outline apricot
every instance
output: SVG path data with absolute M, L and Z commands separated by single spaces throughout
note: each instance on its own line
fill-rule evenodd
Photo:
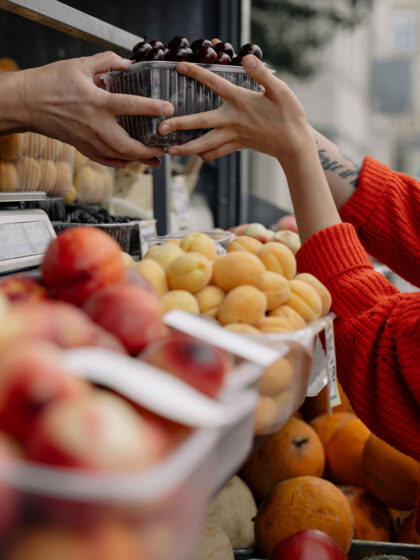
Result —
M 213 318 L 217 317 L 220 306 L 226 294 L 221 289 L 216 286 L 207 286 L 195 294 L 200 309 L 200 313 Z
M 168 292 L 168 284 L 165 272 L 159 263 L 149 258 L 148 259 L 144 259 L 139 262 L 135 264 L 135 270 L 144 276 L 152 285 L 160 297 Z
M 186 235 L 181 244 L 182 249 L 187 252 L 197 252 L 202 254 L 211 260 L 215 259 L 217 255 L 216 247 L 212 239 L 207 235 L 203 233 L 198 232 L 194 232 Z
M 62 148 L 57 159 L 61 160 L 62 161 L 66 161 L 71 164 L 74 160 L 75 149 L 74 146 L 70 145 L 71 144 L 62 143 Z
M 0 137 L 0 158 L 7 160 L 14 160 L 19 158 L 23 154 L 26 143 L 25 136 L 24 134 L 11 134 L 6 136 Z
M 243 285 L 233 289 L 226 296 L 220 306 L 218 317 L 219 321 L 224 325 L 232 323 L 246 323 L 252 325 L 257 325 L 264 317 L 267 305 L 266 295 L 252 285 Z
M 14 164 L 8 161 L 0 161 L 0 191 L 5 192 L 16 191 L 18 187 L 19 183 L 18 173 Z
M 186 290 L 192 293 L 195 293 L 206 287 L 210 280 L 212 275 L 212 262 L 200 253 L 194 252 L 189 252 L 181 255 L 172 261 L 166 270 L 166 272 L 170 288 L 174 290 Z
M 72 170 L 70 164 L 61 160 L 56 163 L 57 173 L 57 177 L 56 182 L 54 188 L 54 194 L 62 196 L 72 187 Z
M 281 274 L 290 280 L 296 275 L 296 260 L 294 255 L 290 249 L 281 243 L 275 242 L 266 243 L 258 252 L 257 256 L 264 265 L 267 270 Z
M 316 289 L 306 282 L 294 279 L 290 281 L 290 294 L 286 302 L 286 305 L 292 308 L 303 317 L 304 320 L 308 322 L 312 322 L 320 317 L 322 313 L 322 300 Z
M 121 258 L 122 256 L 123 263 L 126 268 L 134 268 L 136 267 L 136 263 L 131 255 L 123 251 L 121 253 Z
M 262 248 L 263 244 L 256 239 L 249 236 L 242 235 L 244 236 L 239 236 L 233 239 L 230 243 L 227 249 L 228 253 L 235 251 L 247 251 L 255 254 Z
M 288 332 L 294 330 L 292 324 L 288 319 L 280 317 L 264 317 L 256 325 L 260 332 L 269 333 L 275 333 Z
M 265 293 L 267 300 L 267 310 L 270 311 L 282 305 L 288 298 L 290 291 L 289 281 L 283 276 L 277 273 L 269 271 L 263 272 L 263 282 L 259 289 Z
M 283 305 L 271 311 L 269 314 L 270 317 L 276 317 L 285 318 L 293 325 L 293 329 L 300 329 L 305 327 L 306 323 L 302 316 L 298 313 L 294 309 L 287 305 Z
M 261 395 L 265 396 L 274 397 L 290 387 L 293 375 L 293 367 L 290 361 L 286 358 L 280 358 L 264 370 L 259 383 L 259 390 Z
M 276 403 L 273 398 L 266 396 L 259 396 L 254 414 L 254 431 L 256 435 L 264 434 L 271 430 L 276 420 L 277 415 L 278 411 L 278 407 Z
M 88 164 L 89 162 L 88 158 L 82 154 L 77 150 L 75 151 L 74 162 L 74 169 L 75 173 L 76 173 L 82 168 Z
M 180 247 L 181 247 L 182 243 L 182 238 L 172 238 L 167 241 L 167 243 L 172 243 Z
M 58 159 L 62 151 L 63 143 L 57 139 L 46 137 L 44 147 L 40 155 L 41 155 L 46 159 L 54 160 Z
M 47 137 L 40 134 L 29 132 L 25 134 L 26 138 L 26 144 L 25 151 L 26 155 L 34 158 L 38 158 L 44 152 L 47 141 Z
M 183 250 L 174 243 L 167 243 L 156 248 L 157 249 L 150 248 L 145 258 L 149 258 L 155 261 L 162 267 L 165 272 L 173 260 L 180 256 L 184 254 Z
M 323 283 L 319 281 L 316 277 L 309 273 L 299 273 L 295 278 L 295 279 L 304 281 L 311 285 L 318 293 L 321 299 L 322 303 L 322 315 L 326 314 L 330 310 L 332 302 L 332 298 L 330 293 Z
M 168 292 L 161 297 L 161 302 L 166 313 L 172 310 L 183 310 L 183 311 L 198 315 L 200 311 L 198 303 L 195 297 L 189 292 L 185 290 L 174 290 Z
M 292 251 L 295 256 L 301 246 L 300 238 L 298 234 L 292 231 L 288 230 L 283 230 L 275 232 L 273 240 L 282 243 L 288 247 Z
M 213 269 L 213 283 L 226 292 L 232 290 L 237 287 L 245 284 L 260 287 L 263 280 L 264 267 L 260 260 L 254 255 L 246 251 L 235 251 L 223 256 L 215 261 Z
M 40 180 L 41 189 L 51 190 L 55 185 L 57 178 L 57 169 L 55 163 L 51 160 L 43 159 L 39 159 L 38 162 L 41 172 L 41 182 Z
M 233 332 L 239 333 L 242 334 L 259 334 L 259 330 L 254 327 L 248 324 L 244 323 L 231 323 L 226 325 L 225 324 L 225 328 Z
M 66 195 L 65 194 L 64 200 L 66 204 L 71 204 L 75 202 L 77 198 L 77 191 L 73 184 L 71 188 L 72 189 L 70 189 Z
M 37 190 L 40 185 L 41 175 L 41 171 L 40 167 L 38 163 L 33 157 L 23 156 L 17 161 L 16 166 L 17 171 L 19 179 L 20 186 L 25 188 L 25 190 Z

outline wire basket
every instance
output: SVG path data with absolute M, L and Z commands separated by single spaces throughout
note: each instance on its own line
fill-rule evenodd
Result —
M 370 557 L 374 558 L 376 556 L 385 554 L 405 557 L 409 560 L 420 560 L 420 545 L 394 543 L 354 540 L 348 555 L 348 560 L 362 560 L 365 558 Z

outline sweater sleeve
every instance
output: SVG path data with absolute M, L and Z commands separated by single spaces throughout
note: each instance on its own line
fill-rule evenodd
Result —
M 420 292 L 402 294 L 379 273 L 374 270 L 364 250 L 352 225 L 343 223 L 322 230 L 314 235 L 305 243 L 297 254 L 298 270 L 312 273 L 324 283 L 331 292 L 333 303 L 332 310 L 336 313 L 335 330 L 338 378 L 356 413 L 373 432 L 401 451 L 420 461 Z
M 353 195 L 343 207 L 340 213 L 343 222 L 349 222 L 355 227 L 360 240 L 367 252 L 402 277 L 416 286 L 420 286 L 420 183 L 411 177 L 393 171 L 388 167 L 367 156 L 364 161 L 360 175 L 357 189 Z

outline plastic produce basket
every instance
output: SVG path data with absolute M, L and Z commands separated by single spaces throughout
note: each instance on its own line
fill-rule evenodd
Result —
M 386 554 L 386 555 L 390 555 L 406 557 L 409 560 L 420 560 L 420 545 L 393 543 L 379 542 L 354 540 L 348 555 L 348 560 L 362 560 L 367 557 L 373 557 Z
M 226 250 L 234 235 L 233 233 L 224 231 L 222 232 L 218 231 L 216 232 L 201 232 L 210 237 L 214 242 L 216 246 L 216 249 L 219 254 L 226 254 Z M 182 239 L 191 232 L 184 231 L 182 232 L 173 234 L 169 234 L 164 236 L 150 236 L 147 241 L 149 248 L 155 245 L 162 245 L 171 240 L 172 239 Z
M 210 90 L 191 78 L 179 74 L 176 70 L 177 62 L 164 61 L 138 62 L 123 70 L 105 75 L 104 80 L 108 90 L 113 93 L 126 93 L 170 101 L 175 106 L 174 116 L 180 116 L 212 110 L 218 108 L 222 100 Z M 147 145 L 167 146 L 185 143 L 195 139 L 204 134 L 207 130 L 176 131 L 165 136 L 158 135 L 158 126 L 164 118 L 138 115 L 125 115 L 119 117 L 120 124 L 131 136 Z M 249 76 L 241 66 L 212 65 L 198 64 L 219 75 L 234 84 L 253 91 L 257 91 L 261 88 L 258 83 Z

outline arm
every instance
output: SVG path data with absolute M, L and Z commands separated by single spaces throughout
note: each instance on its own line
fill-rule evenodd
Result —
M 106 52 L 90 57 L 60 61 L 42 67 L 0 74 L 0 135 L 18 131 L 33 130 L 71 144 L 88 157 L 105 165 L 119 167 L 124 166 L 127 161 L 142 160 L 154 166 L 160 165 L 157 156 L 163 155 L 163 149 L 155 147 L 147 147 L 130 137 L 117 123 L 115 116 L 125 114 L 171 115 L 174 107 L 169 103 L 136 96 L 112 94 L 101 88 L 100 75 L 108 71 L 123 68 L 131 62 L 111 52 Z

